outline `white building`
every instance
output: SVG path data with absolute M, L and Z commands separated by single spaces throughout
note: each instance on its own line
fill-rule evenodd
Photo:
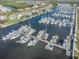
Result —
M 2 15 L 0 15 L 0 23 L 4 22 L 7 18 L 6 16 Z
M 7 6 L 2 6 L 1 8 L 0 6 L 0 10 L 4 12 L 11 12 L 12 10 L 16 10 L 12 8 Z
M 7 17 L 3 15 L 0 15 L 0 20 L 4 20 L 8 18 Z
M 10 16 L 9 18 L 13 20 L 16 20 L 18 16 L 18 14 L 16 13 L 11 15 Z

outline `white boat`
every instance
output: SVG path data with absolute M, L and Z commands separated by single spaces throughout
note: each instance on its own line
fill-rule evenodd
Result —
M 17 32 L 10 35 L 11 36 L 10 40 L 16 39 L 16 38 L 20 37 L 21 34 Z
M 39 19 L 39 23 L 42 23 L 46 18 L 47 17 L 43 18 L 43 16 L 40 21 Z
M 58 27 L 62 27 L 63 26 L 63 22 L 59 22 L 58 25 Z
M 46 24 L 49 24 L 50 22 L 51 21 L 47 19 L 43 22 Z
M 35 46 L 35 45 L 39 40 L 35 37 L 33 36 L 30 40 L 27 45 L 27 47 L 31 46 Z
M 50 17 L 49 19 L 46 17 L 44 19 L 43 17 L 40 21 L 39 19 L 39 23 L 49 24 L 50 23 L 50 19 L 49 21 Z
M 3 37 L 1 40 L 5 41 L 9 39 L 7 37 Z
M 54 23 L 56 26 L 59 22 L 59 20 L 56 20 Z
M 34 33 L 35 31 L 35 30 L 31 28 L 29 29 L 28 29 L 26 33 L 28 33 L 30 35 Z
M 66 50 L 66 55 L 69 56 L 70 56 L 71 52 L 70 50 Z
M 45 32 L 45 34 L 44 32 L 41 38 L 42 39 L 46 40 L 48 38 L 49 34 Z
M 50 21 L 50 25 L 51 23 L 53 25 L 55 21 L 56 20 L 52 18 Z
M 30 36 L 22 36 L 20 40 L 16 41 L 16 43 L 18 43 L 23 44 L 28 42 L 31 38 Z
M 67 23 L 66 24 L 66 19 L 63 19 L 62 23 L 63 21 L 63 26 L 66 27 Z
M 11 37 L 11 35 L 6 35 L 6 36 L 9 40 Z
M 64 40 L 63 44 L 63 48 L 66 49 L 67 49 L 67 40 Z
M 54 47 L 52 43 L 51 45 L 50 43 L 46 45 L 45 48 L 47 50 L 53 51 Z
M 67 50 L 70 49 L 70 40 L 69 42 L 70 37 L 68 35 L 67 37 L 64 41 L 63 44 L 63 48 Z
M 23 44 L 27 42 L 24 40 L 19 40 L 15 42 L 18 43 Z
M 51 42 L 52 42 L 56 43 L 59 38 L 59 36 L 58 35 L 54 35 L 54 37 L 53 35 L 50 41 Z
M 44 32 L 44 30 L 42 30 L 38 32 L 37 37 L 37 38 L 41 38 Z

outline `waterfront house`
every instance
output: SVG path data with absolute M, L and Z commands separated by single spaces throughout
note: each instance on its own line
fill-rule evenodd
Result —
M 12 10 L 16 10 L 14 8 L 6 6 L 2 6 L 1 8 L 0 6 L 0 11 L 2 11 L 6 13 L 7 12 L 11 12 Z
M 8 18 L 6 16 L 2 15 L 0 15 L 0 23 L 4 23 L 4 21 Z
M 18 15 L 19 14 L 15 13 L 11 15 L 10 16 L 9 18 L 13 20 L 16 20 L 18 16 Z

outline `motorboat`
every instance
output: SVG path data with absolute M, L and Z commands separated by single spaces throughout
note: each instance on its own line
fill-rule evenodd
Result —
M 48 38 L 49 34 L 45 32 L 45 34 L 44 32 L 41 38 L 42 39 L 46 40 Z
M 21 34 L 18 32 L 16 32 L 10 35 L 11 36 L 10 40 L 16 39 L 16 38 L 20 37 Z
M 50 41 L 50 42 L 55 43 L 56 43 L 59 38 L 59 36 L 58 35 L 54 35 L 54 37 L 53 35 Z
M 54 47 L 53 44 L 49 43 L 45 46 L 46 51 L 47 50 L 53 51 Z
M 31 37 L 30 41 L 28 42 L 27 47 L 31 46 L 35 46 L 35 45 L 39 40 L 35 37 L 33 37 L 35 36 Z
M 58 24 L 58 27 L 62 27 L 63 26 L 63 22 L 61 20 Z
M 36 31 L 34 29 L 30 28 L 29 28 L 26 33 L 28 33 L 30 35 L 34 33 Z
M 21 39 L 15 42 L 18 43 L 23 44 L 28 42 L 31 38 L 30 36 L 26 35 L 27 36 L 23 36 L 20 38 Z
M 55 19 L 52 18 L 50 21 L 50 24 L 54 25 L 53 24 L 55 23 Z
M 38 32 L 37 37 L 37 38 L 41 38 L 44 33 L 44 30 L 42 30 Z
M 7 37 L 3 37 L 1 40 L 5 41 L 9 39 Z
M 40 20 L 39 19 L 39 23 L 49 24 L 50 22 L 50 20 L 46 17 L 44 18 Z

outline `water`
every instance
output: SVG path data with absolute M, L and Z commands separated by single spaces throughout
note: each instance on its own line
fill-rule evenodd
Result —
M 42 42 L 38 42 L 34 47 L 27 47 L 27 43 L 20 45 L 22 44 L 17 44 L 16 45 L 15 40 L 11 41 L 4 42 L 0 41 L 0 59 L 68 59 L 68 58 L 65 54 L 65 50 L 60 49 L 56 47 L 54 47 L 54 50 L 56 51 L 51 51 L 53 52 L 46 50 L 45 51 L 45 47 L 46 43 Z M 59 40 L 57 41 L 57 45 L 58 44 L 62 45 L 64 40 L 65 39 L 68 34 L 69 36 L 70 28 L 71 27 L 66 27 L 60 28 L 56 26 L 41 24 L 40 24 L 37 22 L 41 19 L 42 15 L 38 16 L 23 22 L 18 23 L 14 25 L 10 26 L 0 30 L 0 39 L 4 36 L 10 32 L 12 32 L 12 30 L 17 30 L 18 29 L 23 25 L 28 25 L 29 24 L 29 20 L 30 20 L 31 26 L 32 28 L 36 30 L 36 32 L 32 35 L 36 36 L 39 31 L 45 29 L 46 29 L 46 25 L 47 27 L 47 33 L 49 33 L 49 36 L 47 40 L 49 41 L 51 38 L 51 36 L 57 34 L 59 36 Z M 43 17 L 45 17 L 50 15 L 52 15 L 50 14 L 54 12 L 48 12 L 50 13 L 43 14 Z M 59 17 L 59 18 L 63 19 L 60 17 Z
M 45 45 L 47 44 L 43 42 L 39 42 L 34 47 L 28 47 L 26 46 L 27 45 L 27 43 L 26 44 L 20 45 L 13 42 L 10 43 L 8 41 L 6 44 L 8 45 L 3 45 L 4 47 L 3 48 L 4 50 L 2 50 L 2 53 L 0 53 L 0 55 L 1 56 L 0 59 L 49 59 L 50 58 L 50 59 L 57 59 L 60 58 L 60 59 L 68 59 L 68 57 L 65 55 L 65 51 L 61 49 L 58 49 L 57 47 L 54 48 L 54 51 L 52 52 L 52 51 L 45 50 Z M 5 46 L 7 46 L 5 47 Z M 4 48 L 5 48 L 5 49 Z M 1 50 L 0 50 L 1 51 Z M 3 51 L 4 51 L 4 52 Z

